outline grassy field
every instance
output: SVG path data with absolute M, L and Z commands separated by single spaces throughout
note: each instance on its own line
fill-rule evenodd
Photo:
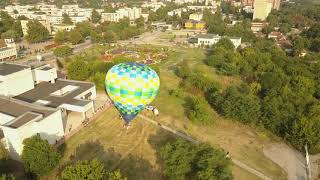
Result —
M 42 179 L 55 179 L 55 177 L 64 166 L 78 160 L 84 160 L 96 158 L 104 162 L 108 170 L 120 169 L 122 174 L 128 177 L 128 179 L 163 179 L 157 161 L 158 161 L 157 154 L 156 154 L 158 146 L 157 146 L 165 132 L 163 132 L 155 126 L 138 118 L 132 123 L 132 127 L 127 131 L 123 128 L 123 124 L 122 120 L 118 119 L 118 113 L 116 109 L 112 108 L 102 114 L 99 118 L 76 134 L 66 142 L 66 145 L 63 158 L 58 168 L 52 174 L 47 177 L 43 177 Z

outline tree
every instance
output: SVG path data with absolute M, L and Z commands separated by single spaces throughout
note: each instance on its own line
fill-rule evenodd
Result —
M 209 105 L 205 99 L 203 97 L 199 96 L 191 96 L 186 103 L 187 103 L 187 116 L 191 121 L 196 122 L 208 123 L 208 122 L 212 121 L 212 113 Z
M 139 18 L 135 20 L 135 22 L 138 28 L 143 28 L 144 27 L 144 23 L 145 21 L 144 17 L 140 16 Z
M 68 32 L 64 30 L 62 31 L 58 31 L 55 35 L 54 39 L 55 43 L 60 44 L 62 44 L 68 41 Z
M 94 23 L 98 23 L 101 19 L 101 15 L 94 9 L 92 12 L 91 21 Z
M 78 44 L 82 42 L 84 42 L 84 38 L 79 31 L 75 30 L 73 30 L 69 32 L 69 40 L 73 45 Z
M 27 23 L 27 29 L 28 27 L 27 33 L 28 33 L 26 37 L 27 41 L 31 43 L 36 43 L 44 41 L 48 39 L 49 39 L 49 31 L 38 21 L 32 20 Z
M 104 164 L 100 161 L 96 159 L 94 159 L 90 161 L 79 161 L 75 163 L 77 164 L 67 166 L 62 172 L 61 175 L 61 179 L 64 180 L 75 180 L 79 179 L 96 180 L 103 180 L 107 178 L 107 172 L 105 169 Z
M 308 48 L 309 44 L 308 39 L 305 38 L 301 36 L 296 37 L 293 41 L 293 51 L 294 55 L 299 55 L 302 51 L 304 48 Z
M 279 28 L 280 32 L 287 34 L 285 33 L 287 33 L 291 31 L 291 25 L 287 23 L 282 23 L 280 26 L 280 30 Z
M 202 143 L 198 144 L 193 144 L 190 142 L 181 139 L 177 139 L 176 141 L 165 144 L 160 150 L 160 156 L 163 161 L 164 165 L 164 172 L 166 176 L 170 179 L 186 179 L 185 176 L 192 177 L 191 179 L 198 179 L 202 180 L 211 179 L 232 180 L 233 178 L 230 168 L 231 161 L 226 158 L 226 154 L 220 149 L 216 149 L 207 144 Z
M 70 17 L 65 13 L 61 16 L 63 17 L 62 22 L 62 24 L 68 25 L 72 25 L 73 23 Z
M 72 48 L 68 46 L 64 45 L 66 46 L 61 46 L 56 48 L 53 52 L 55 56 L 60 57 L 66 57 L 72 54 Z
M 40 176 L 48 174 L 58 163 L 61 157 L 61 154 L 53 146 L 49 144 L 47 140 L 45 140 L 41 139 L 40 135 L 36 135 L 31 137 L 24 140 L 23 143 L 23 150 L 21 156 L 21 160 L 23 161 L 26 171 L 36 174 L 38 176 Z
M 1 22 L 3 25 L 4 30 L 2 31 L 4 32 L 10 29 L 11 29 L 12 25 L 14 24 L 14 20 L 8 13 L 4 11 L 0 11 Z
M 181 180 L 185 179 L 185 175 L 191 171 L 192 169 L 191 163 L 194 159 L 195 155 L 194 149 L 192 145 L 183 140 L 178 139 L 176 142 L 172 143 L 168 143 L 160 149 L 160 156 L 164 162 L 164 174 L 169 177 L 169 179 Z
M 121 174 L 120 170 L 115 170 L 117 171 L 110 172 L 108 178 L 110 180 L 127 180 L 127 178 L 121 175 Z
M 307 143 L 310 153 L 316 153 L 320 151 L 320 141 L 318 137 L 320 136 L 320 120 L 319 122 L 320 114 L 320 104 L 318 103 L 313 105 L 312 105 L 309 111 L 305 116 L 294 122 L 294 123 L 290 138 L 290 142 L 301 151 L 304 150 L 304 147 Z
M 101 72 L 97 72 L 92 76 L 90 77 L 90 81 L 94 83 L 95 83 L 96 88 L 99 90 L 104 90 L 105 86 L 104 81 L 106 74 Z
M 15 177 L 12 175 L 8 175 L 4 174 L 0 176 L 0 180 L 15 180 Z
M 77 60 L 73 60 L 68 66 L 67 69 L 68 75 L 70 79 L 79 80 L 86 80 L 90 75 L 90 70 L 87 64 L 87 63 L 80 59 L 75 59 Z
M 227 49 L 231 49 L 232 51 L 235 47 L 231 41 L 231 40 L 227 38 L 223 38 L 219 40 L 215 45 L 215 47 L 221 47 Z
M 320 37 L 313 39 L 311 42 L 310 48 L 311 50 L 316 52 L 320 52 L 320 45 L 319 47 L 320 41 Z
M 118 39 L 118 38 L 117 34 L 113 31 L 111 30 L 109 30 L 105 32 L 103 37 L 103 41 L 106 43 L 115 43 Z
M 256 96 L 246 93 L 247 92 L 241 93 L 237 88 L 233 87 L 229 87 L 223 94 L 212 94 L 212 101 L 211 102 L 215 107 L 218 110 L 224 115 L 227 117 L 237 119 L 245 123 L 257 122 L 261 114 L 260 109 L 260 104 L 259 100 Z
M 196 175 L 199 180 L 217 179 L 222 180 L 232 180 L 233 178 L 232 173 L 229 166 L 230 166 L 230 160 L 226 158 L 226 154 L 220 149 L 215 149 L 210 146 L 211 145 L 205 144 L 200 144 L 198 146 L 194 164 L 195 164 L 197 171 Z

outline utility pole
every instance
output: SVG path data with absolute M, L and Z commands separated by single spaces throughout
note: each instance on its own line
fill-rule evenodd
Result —
M 307 178 L 310 180 L 312 179 L 311 170 L 311 166 L 309 157 L 307 144 L 305 145 L 306 157 L 306 162 L 307 174 Z

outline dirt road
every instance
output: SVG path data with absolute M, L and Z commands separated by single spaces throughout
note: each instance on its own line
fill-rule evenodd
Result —
M 305 166 L 305 159 L 303 155 L 299 152 L 294 149 L 283 143 L 278 143 L 280 144 L 273 144 L 264 148 L 263 150 L 265 155 L 280 166 L 287 172 L 289 180 L 306 180 L 307 176 Z

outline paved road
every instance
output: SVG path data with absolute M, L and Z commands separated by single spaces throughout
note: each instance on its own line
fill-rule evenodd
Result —
M 73 53 L 78 53 L 92 46 L 92 44 L 88 39 L 86 42 L 76 45 L 75 45 L 73 49 Z M 42 56 L 43 60 L 42 62 L 49 63 L 53 61 L 55 61 L 55 54 L 54 56 L 53 51 L 48 51 L 50 52 L 46 52 L 39 54 Z M 32 55 L 34 56 L 30 56 L 23 59 L 20 59 L 13 62 L 17 63 L 22 64 L 27 64 L 31 62 L 35 62 L 37 61 L 36 58 L 37 55 Z
M 199 141 L 187 135 L 169 127 L 158 123 L 158 122 L 150 118 L 140 114 L 141 115 L 137 115 L 141 118 L 148 121 L 153 124 L 157 125 L 163 129 L 172 133 L 184 139 L 194 143 L 199 143 Z M 244 169 L 253 174 L 254 174 L 264 180 L 273 180 L 262 173 L 248 166 L 240 161 L 233 158 L 231 158 L 232 162 L 236 165 Z

